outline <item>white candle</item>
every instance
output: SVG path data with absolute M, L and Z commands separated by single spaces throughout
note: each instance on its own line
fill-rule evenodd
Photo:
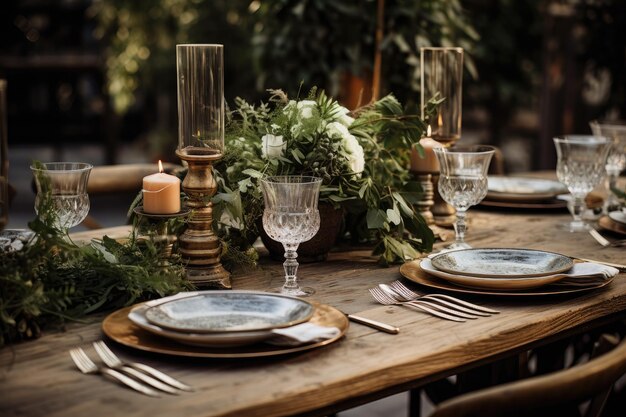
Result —
M 177 177 L 162 172 L 163 170 L 161 162 L 159 160 L 159 168 L 160 172 L 147 176 L 143 178 L 143 208 L 146 213 L 155 214 L 172 214 L 180 211 L 180 181 Z
M 427 173 L 438 173 L 440 170 L 438 159 L 433 150 L 435 148 L 444 146 L 430 137 L 431 129 L 429 125 L 427 133 L 427 137 L 423 138 L 419 142 L 424 151 L 424 156 L 422 159 L 415 148 L 411 148 L 411 171 Z

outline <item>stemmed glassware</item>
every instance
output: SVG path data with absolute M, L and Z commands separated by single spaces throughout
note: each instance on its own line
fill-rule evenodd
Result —
M 606 212 L 619 207 L 619 201 L 612 191 L 616 186 L 617 178 L 622 170 L 626 169 L 626 121 L 617 121 L 605 122 L 591 121 L 590 126 L 594 136 L 600 136 L 605 137 L 611 141 L 611 147 L 607 156 L 605 168 L 608 176 L 608 196 L 604 206 Z
M 297 249 L 300 243 L 310 240 L 318 231 L 320 224 L 320 218 L 318 208 L 319 191 L 322 179 L 308 176 L 274 176 L 261 179 L 261 187 L 263 194 L 265 206 L 263 216 L 263 227 L 269 237 L 283 244 L 285 251 L 285 261 L 283 265 L 285 273 L 285 283 L 278 291 L 282 294 L 293 296 L 304 297 L 312 294 L 316 291 L 309 287 L 300 287 L 296 276 L 298 267 L 297 256 Z
M 35 211 L 39 214 L 48 193 L 56 215 L 55 226 L 61 229 L 68 229 L 82 222 L 89 212 L 90 204 L 87 192 L 87 185 L 90 173 L 93 166 L 87 163 L 67 162 L 50 162 L 31 166 L 34 175 L 37 192 L 35 203 Z
M 447 247 L 447 249 L 466 249 L 472 247 L 464 241 L 466 227 L 465 220 L 468 207 L 478 204 L 486 196 L 488 183 L 487 178 L 487 172 L 492 157 L 495 151 L 495 147 L 480 145 L 446 148 L 433 148 L 440 165 L 440 174 L 438 184 L 438 190 L 443 199 L 456 209 L 457 220 L 454 226 L 456 238 L 454 243 Z
M 571 232 L 585 231 L 588 227 L 581 218 L 586 206 L 584 199 L 587 194 L 602 181 L 605 171 L 605 163 L 611 143 L 607 138 L 582 135 L 571 135 L 567 136 L 554 138 L 558 159 L 556 172 L 559 181 L 567 186 L 572 196 L 569 206 L 574 220 L 567 225 Z

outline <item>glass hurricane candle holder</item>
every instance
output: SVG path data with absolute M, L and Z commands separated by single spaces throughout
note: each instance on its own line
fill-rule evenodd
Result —
M 432 130 L 428 136 L 446 147 L 452 146 L 460 139 L 462 116 L 462 94 L 463 60 L 464 53 L 461 47 L 425 47 L 420 49 L 421 79 L 421 99 L 422 119 L 427 121 Z M 433 172 L 432 177 L 434 188 L 434 201 L 431 210 L 436 224 L 440 226 L 448 226 L 455 223 L 455 209 L 442 198 L 436 185 L 439 178 L 439 172 Z M 434 96 L 444 100 L 438 107 L 435 114 L 428 119 L 425 113 L 426 105 Z
M 224 147 L 223 49 L 223 45 L 207 44 L 188 44 L 176 46 L 178 94 L 179 141 L 176 155 L 188 164 L 188 172 L 182 183 L 183 189 L 189 199 L 185 204 L 192 212 L 186 231 L 179 237 L 179 250 L 187 265 L 187 278 L 198 287 L 231 288 L 230 275 L 220 263 L 221 243 L 212 229 L 213 216 L 211 198 L 217 192 L 217 184 L 213 175 L 213 164 L 223 157 Z

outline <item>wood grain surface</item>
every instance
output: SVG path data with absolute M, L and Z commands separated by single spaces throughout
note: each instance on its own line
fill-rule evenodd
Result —
M 299 276 L 302 284 L 316 288 L 315 300 L 337 307 L 347 313 L 355 313 L 399 326 L 399 335 L 390 335 L 351 322 L 345 338 L 331 345 L 312 351 L 275 358 L 244 360 L 210 360 L 186 359 L 134 351 L 111 342 L 109 346 L 123 358 L 148 363 L 195 387 L 196 392 L 153 399 L 145 397 L 99 377 L 79 373 L 68 356 L 69 347 L 82 346 L 95 358 L 90 342 L 103 338 L 100 328 L 102 316 L 90 317 L 90 324 L 72 324 L 63 332 L 47 332 L 41 339 L 2 348 L 0 355 L 0 416 L 189 416 L 272 416 L 322 413 L 416 386 L 552 339 L 560 333 L 582 330 L 598 321 L 626 315 L 626 274 L 622 273 L 606 288 L 576 296 L 542 297 L 520 299 L 468 296 L 463 298 L 500 310 L 501 314 L 464 323 L 445 321 L 407 308 L 378 306 L 370 297 L 367 289 L 379 283 L 388 283 L 400 277 L 397 266 L 382 269 L 364 249 L 332 253 L 326 262 L 300 265 Z M 568 214 L 538 213 L 526 214 L 473 211 L 469 213 L 468 242 L 476 247 L 535 248 L 570 255 L 626 264 L 625 248 L 602 248 L 587 234 L 572 234 L 559 227 L 570 220 Z M 282 284 L 282 266 L 264 257 L 258 270 L 236 273 L 233 277 L 233 289 L 269 290 Z M 444 230 L 442 235 L 451 237 L 453 232 Z

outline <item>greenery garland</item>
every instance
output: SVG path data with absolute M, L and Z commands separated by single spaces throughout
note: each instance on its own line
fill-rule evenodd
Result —
M 160 297 L 192 288 L 184 279 L 184 268 L 179 260 L 173 259 L 169 268 L 159 268 L 159 246 L 150 240 L 140 242 L 133 233 L 124 244 L 104 236 L 101 241 L 84 246 L 72 242 L 66 232 L 54 226 L 56 215 L 50 194 L 41 197 L 38 217 L 28 224 L 34 235 L 20 250 L 4 249 L 0 254 L 0 347 L 8 343 L 39 336 L 43 328 L 62 325 L 66 320 L 79 320 L 86 315 L 98 311 L 119 308 L 147 299 Z

